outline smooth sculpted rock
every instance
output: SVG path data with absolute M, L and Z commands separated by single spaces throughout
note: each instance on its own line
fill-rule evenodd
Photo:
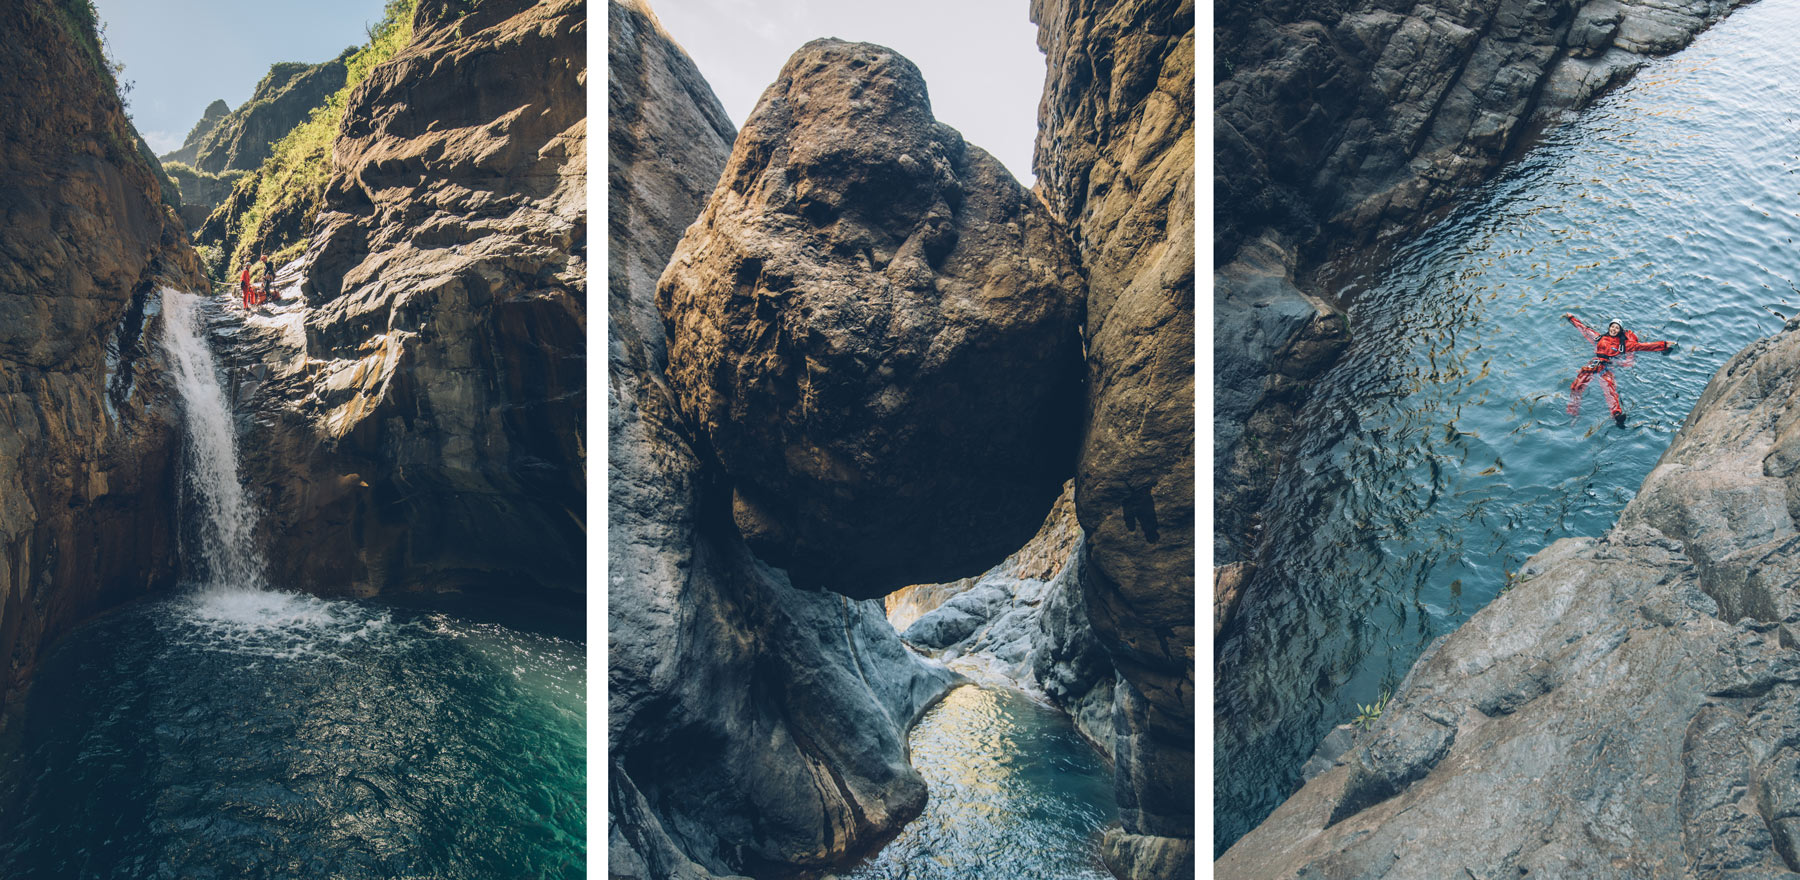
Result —
M 1214 868 L 1220 878 L 1382 877 L 1760 878 L 1792 875 L 1800 859 L 1800 566 L 1800 458 L 1800 321 L 1747 348 L 1719 370 L 1670 447 L 1607 536 L 1560 540 L 1525 563 L 1521 580 L 1417 660 L 1375 727 L 1223 855 Z
M 669 379 L 683 409 L 732 482 L 734 519 L 757 556 L 787 570 L 796 583 L 871 598 L 909 584 L 946 581 L 979 572 L 1026 543 L 1073 468 L 1081 401 L 1082 277 L 1069 241 L 1049 212 L 993 158 L 932 117 L 924 81 L 912 63 L 881 46 L 817 39 L 794 54 L 744 125 L 718 189 L 678 248 L 657 292 L 669 335 Z

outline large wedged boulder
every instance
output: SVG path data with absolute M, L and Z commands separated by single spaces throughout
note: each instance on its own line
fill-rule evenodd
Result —
M 166 381 L 160 345 L 160 286 L 192 289 L 203 283 L 198 264 L 124 113 L 111 76 L 103 68 L 95 24 L 48 1 L 0 5 L 0 108 L 0 270 L 0 748 L 11 739 L 23 697 L 42 654 L 57 637 L 93 614 L 170 584 L 176 576 L 176 537 L 172 527 L 177 485 L 179 411 Z
M 923 79 L 911 62 L 880 46 L 817 39 L 795 53 L 744 125 L 719 187 L 671 261 L 657 294 L 669 334 L 669 379 L 682 407 L 732 482 L 734 520 L 754 551 L 802 584 L 870 598 L 909 584 L 946 581 L 980 572 L 1030 538 L 1072 468 L 1079 412 L 1082 281 L 1069 240 L 1041 204 L 993 158 L 932 117 Z
M 272 558 L 289 560 L 272 575 L 280 585 L 327 593 L 475 589 L 568 602 L 585 587 L 586 204 L 585 11 L 581 1 L 488 0 L 471 10 L 445 0 L 420 0 L 409 44 L 353 90 L 335 145 L 324 205 L 305 256 L 276 279 L 287 300 L 272 317 L 253 317 L 243 341 L 228 351 L 242 405 L 254 410 L 245 459 L 245 477 L 264 505 L 263 538 Z
M 1036 0 L 1030 10 L 1049 60 L 1036 156 L 1040 193 L 1072 230 L 1088 280 L 1087 418 L 1076 479 L 1075 507 L 1086 539 L 1080 570 L 1088 617 L 1122 677 L 1114 712 L 1118 789 L 1123 825 L 1105 848 L 1109 866 L 1122 877 L 1180 877 L 1191 870 L 1193 829 L 1194 619 L 1194 120 L 1194 6 L 1181 0 Z
M 609 182 L 611 189 L 608 349 L 609 622 L 609 875 L 624 878 L 690 878 L 738 874 L 785 876 L 837 865 L 891 835 L 921 809 L 927 792 L 906 759 L 905 734 L 919 714 L 953 682 L 952 674 L 909 653 L 873 601 L 853 601 L 837 593 L 799 590 L 748 552 L 730 516 L 729 494 L 702 455 L 663 378 L 663 321 L 654 308 L 655 282 L 685 228 L 699 213 L 726 160 L 734 133 L 711 90 L 642 2 L 609 3 Z
M 1789 876 L 1800 864 L 1800 789 L 1793 784 L 1800 757 L 1800 536 L 1790 499 L 1800 495 L 1791 453 L 1800 409 L 1800 322 L 1751 346 L 1718 371 L 1671 446 L 1606 537 L 1561 540 L 1527 562 L 1522 580 L 1419 658 L 1372 731 L 1224 854 L 1214 867 L 1221 878 L 1574 876 L 1600 878 Z

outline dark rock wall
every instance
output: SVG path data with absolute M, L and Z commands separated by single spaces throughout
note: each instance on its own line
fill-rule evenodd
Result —
M 276 280 L 283 293 L 303 297 L 306 307 L 270 321 L 254 320 L 231 356 L 240 367 L 238 392 L 251 414 L 245 477 L 263 505 L 263 534 L 278 584 L 327 593 L 470 588 L 568 598 L 585 584 L 585 11 L 581 1 L 489 0 L 463 15 L 458 4 L 423 0 L 415 13 L 412 42 L 353 91 L 338 138 L 326 200 L 305 256 Z
M 1718 371 L 1671 446 L 1607 536 L 1560 540 L 1525 564 L 1523 580 L 1430 649 L 1414 666 L 1375 728 L 1218 860 L 1218 877 L 1327 877 L 1574 876 L 1598 878 L 1790 876 L 1800 865 L 1800 799 L 1794 786 L 1800 762 L 1800 595 L 1795 589 L 1800 566 L 1800 455 L 1800 324 L 1790 323 L 1781 334 L 1748 347 Z
M 734 519 L 757 556 L 787 570 L 797 583 L 870 599 L 910 584 L 975 575 L 1027 541 L 1072 469 L 1079 418 L 1081 279 L 1068 238 L 1042 205 L 993 158 L 932 117 L 924 80 L 911 62 L 877 45 L 815 39 L 795 52 L 745 123 L 716 192 L 677 249 L 658 291 L 670 342 L 669 377 L 679 402 L 732 479 Z
M 698 216 L 725 164 L 734 133 L 711 90 L 642 2 L 609 3 L 609 126 L 610 244 L 608 345 L 609 489 L 609 876 L 624 878 L 696 878 L 738 872 L 779 875 L 836 864 L 889 835 L 924 806 L 925 786 L 906 761 L 904 736 L 915 718 L 951 684 L 951 674 L 911 656 L 882 617 L 879 603 L 798 589 L 749 554 L 731 517 L 730 492 L 694 429 L 679 416 L 663 374 L 665 339 L 655 300 L 656 283 L 686 226 Z
M 170 583 L 175 575 L 175 537 L 171 528 L 178 458 L 177 411 L 161 381 L 162 361 L 157 341 L 160 284 L 191 289 L 202 282 L 195 256 L 185 242 L 180 223 L 161 201 L 157 177 L 143 157 L 102 64 L 93 29 L 52 2 L 23 2 L 1 6 L 0 115 L 0 254 L 0 735 L 5 733 L 39 657 L 56 637 L 87 616 Z
M 1076 479 L 1074 504 L 1087 541 L 1079 575 L 1087 595 L 1087 615 L 1122 676 L 1114 717 L 1118 789 L 1124 828 L 1107 835 L 1107 864 L 1121 877 L 1185 877 L 1193 869 L 1194 581 L 1194 70 L 1194 4 L 1172 0 L 1034 0 L 1030 11 L 1049 61 L 1036 156 L 1040 191 L 1074 237 L 1088 279 L 1087 344 L 1088 416 Z

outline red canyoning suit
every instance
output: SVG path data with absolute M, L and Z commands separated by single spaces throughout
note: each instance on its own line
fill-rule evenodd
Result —
M 1583 324 L 1578 318 L 1571 315 L 1567 318 L 1588 340 L 1596 343 L 1595 357 L 1579 371 L 1571 386 L 1571 399 L 1566 411 L 1572 416 L 1578 415 L 1582 393 L 1586 385 L 1597 375 L 1601 378 L 1603 388 L 1611 413 L 1617 418 L 1623 411 L 1611 369 L 1615 359 L 1623 355 L 1625 359 L 1619 365 L 1626 366 L 1630 365 L 1629 354 L 1638 351 L 1665 351 L 1668 347 L 1668 341 L 1641 342 L 1633 331 L 1623 330 L 1621 336 L 1604 335 Z

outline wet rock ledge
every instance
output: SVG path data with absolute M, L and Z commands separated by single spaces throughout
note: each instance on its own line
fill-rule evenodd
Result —
M 1607 535 L 1561 540 L 1527 562 L 1521 581 L 1420 657 L 1374 730 L 1221 857 L 1214 867 L 1220 878 L 1383 877 L 1769 878 L 1800 870 L 1800 522 L 1800 321 L 1749 347 L 1720 369 L 1670 447 Z

